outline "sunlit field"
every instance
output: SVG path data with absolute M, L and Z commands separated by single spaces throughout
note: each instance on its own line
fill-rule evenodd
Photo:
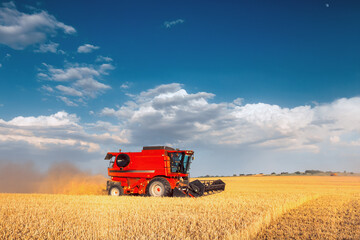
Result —
M 105 195 L 73 195 L 51 194 L 0 194 L 0 239 L 140 239 L 279 239 L 283 238 L 308 239 L 360 239 L 360 177 L 271 176 L 251 177 L 235 177 L 221 178 L 227 183 L 225 192 L 199 198 L 157 198 L 132 196 L 120 197 L 112 197 Z

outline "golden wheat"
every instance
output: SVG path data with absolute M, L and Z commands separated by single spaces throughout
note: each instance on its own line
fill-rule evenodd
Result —
M 348 194 L 325 195 L 315 200 L 310 201 L 297 208 L 291 210 L 273 222 L 267 228 L 262 230 L 255 239 L 360 239 L 360 193 Z
M 313 202 L 322 201 L 323 197 L 343 195 L 350 199 L 360 193 L 360 177 L 354 177 L 268 177 L 242 177 L 222 178 L 226 183 L 226 191 L 221 193 L 195 199 L 189 198 L 156 198 L 131 196 L 119 197 L 111 197 L 104 195 L 83 196 L 71 195 L 29 194 L 0 194 L 0 239 L 169 239 L 249 239 L 261 236 L 269 237 L 273 231 L 274 236 L 280 236 L 277 231 L 282 231 L 273 224 L 295 209 L 299 209 Z M 344 212 L 356 203 L 349 200 L 349 204 L 343 204 L 339 202 Z M 268 226 L 273 229 L 267 236 L 264 232 Z M 352 215 L 345 220 L 356 222 Z M 331 219 L 335 213 L 331 213 L 326 219 Z M 338 224 L 336 228 L 341 229 L 342 225 Z M 347 229 L 353 229 L 353 224 Z M 328 234 L 335 234 L 334 230 Z

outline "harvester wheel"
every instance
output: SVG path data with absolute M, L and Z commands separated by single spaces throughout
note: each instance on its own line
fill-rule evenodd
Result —
M 167 196 L 171 196 L 172 190 L 170 184 L 166 179 L 161 177 L 157 177 L 157 178 L 152 179 L 148 185 L 147 184 L 146 192 L 148 196 L 159 197 Z
M 124 194 L 123 192 L 123 188 L 121 186 L 115 185 L 113 186 L 109 189 L 109 195 L 114 196 L 120 196 Z

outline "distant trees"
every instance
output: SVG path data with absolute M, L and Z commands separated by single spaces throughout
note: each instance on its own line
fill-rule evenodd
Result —
M 337 171 L 339 172 L 334 171 L 330 171 L 312 170 L 306 170 L 303 172 L 299 171 L 291 172 L 285 172 L 285 171 L 278 174 L 275 172 L 271 172 L 271 174 L 267 173 L 249 173 L 247 174 L 243 173 L 235 174 L 235 173 L 231 175 L 231 174 L 226 176 L 222 175 L 212 175 L 198 176 L 201 178 L 219 178 L 224 177 L 251 176 L 268 176 L 273 175 L 271 176 L 288 175 L 288 176 L 295 175 L 311 175 L 330 176 L 345 175 L 359 175 L 358 173 L 343 171 Z
M 306 169 L 305 174 L 316 174 L 323 173 L 323 171 L 317 170 L 307 170 Z

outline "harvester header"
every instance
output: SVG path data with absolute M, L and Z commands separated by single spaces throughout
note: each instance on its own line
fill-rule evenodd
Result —
M 190 182 L 190 176 L 189 172 L 191 163 L 194 159 L 194 151 L 190 150 L 182 150 L 176 149 L 166 146 L 145 146 L 141 152 L 114 152 L 108 152 L 104 160 L 109 160 L 108 175 L 112 178 L 107 183 L 107 188 L 109 195 L 117 196 L 129 194 L 136 195 L 145 195 L 159 197 L 164 196 L 187 197 L 197 197 L 225 190 L 225 184 L 221 179 L 213 181 L 209 180 L 202 181 L 198 180 Z

